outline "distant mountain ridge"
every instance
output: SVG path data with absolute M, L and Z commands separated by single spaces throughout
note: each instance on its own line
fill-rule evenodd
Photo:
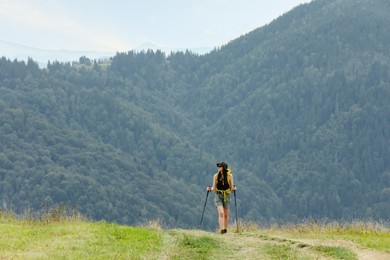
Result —
M 0 55 L 12 60 L 14 59 L 27 61 L 28 58 L 31 58 L 35 61 L 42 67 L 46 67 L 48 61 L 55 62 L 53 61 L 63 62 L 67 62 L 78 61 L 80 57 L 85 56 L 92 60 L 104 58 L 108 57 L 112 57 L 116 54 L 113 52 L 93 51 L 87 50 L 83 51 L 81 50 L 77 51 L 71 50 L 50 50 L 32 47 L 14 43 L 4 41 L 0 39 L 0 48 L 1 52 Z M 162 47 L 155 44 L 149 43 L 144 43 L 134 49 L 135 51 L 160 50 L 169 53 L 175 51 L 186 51 L 186 48 L 182 48 Z M 205 54 L 213 49 L 209 47 L 200 47 L 198 48 L 192 48 L 188 50 L 201 54 Z
M 86 51 L 80 51 L 58 50 L 51 50 L 36 48 L 8 42 L 0 40 L 1 55 L 8 58 L 12 60 L 14 59 L 27 61 L 28 58 L 32 58 L 34 60 L 42 67 L 46 67 L 48 61 L 55 62 L 53 61 L 63 62 L 67 62 L 78 61 L 80 57 L 85 56 L 91 59 L 98 59 L 104 57 L 111 57 L 116 54 L 113 52 Z

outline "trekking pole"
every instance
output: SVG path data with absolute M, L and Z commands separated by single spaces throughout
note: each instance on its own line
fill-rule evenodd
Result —
M 199 228 L 200 228 L 203 221 L 204 214 L 207 202 L 208 195 L 209 193 L 209 188 L 207 191 L 206 198 L 204 204 L 202 215 L 201 220 L 199 224 Z
M 235 210 L 236 220 L 237 230 L 237 234 L 239 232 L 238 225 L 238 218 L 237 209 L 236 194 L 236 190 L 232 191 L 234 192 L 234 196 L 235 206 Z

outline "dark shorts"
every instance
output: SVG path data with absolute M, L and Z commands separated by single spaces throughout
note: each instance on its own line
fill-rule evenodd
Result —
M 216 207 L 221 206 L 224 208 L 229 208 L 230 202 L 230 194 L 225 194 L 225 199 L 223 193 L 219 193 L 217 192 L 216 191 L 214 200 L 215 204 Z

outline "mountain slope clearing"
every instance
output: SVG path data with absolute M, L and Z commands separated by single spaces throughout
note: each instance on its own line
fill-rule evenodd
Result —
M 390 232 L 387 228 L 370 227 L 366 225 L 355 227 L 329 227 L 307 225 L 289 228 L 282 227 L 263 229 L 258 227 L 235 232 L 231 230 L 226 235 L 198 230 L 170 229 L 163 229 L 156 224 L 143 227 L 124 226 L 105 222 L 89 222 L 76 218 L 66 219 L 20 220 L 8 215 L 4 215 L 0 213 L 0 259 L 56 259 L 65 257 L 69 259 L 222 259 L 368 259 L 390 259 Z

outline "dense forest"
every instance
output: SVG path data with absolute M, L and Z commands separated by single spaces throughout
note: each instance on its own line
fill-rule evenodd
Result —
M 81 56 L 78 64 L 51 62 L 42 70 L 34 60 L 22 61 L 0 58 L 0 192 L 1 206 L 19 213 L 39 214 L 56 205 L 67 204 L 89 218 L 132 225 L 158 219 L 168 227 L 196 227 L 199 222 L 207 188 L 216 170 L 215 162 L 223 160 L 232 168 L 238 189 L 237 194 L 238 213 L 241 219 L 266 223 L 296 222 L 306 218 L 341 220 L 366 219 L 388 221 L 390 214 L 390 19 L 390 2 L 386 0 L 318 0 L 299 6 L 265 26 L 248 33 L 204 55 L 198 55 L 191 52 L 131 51 L 112 56 L 108 65 Z M 210 196 L 203 225 L 207 228 L 216 228 L 216 214 Z

